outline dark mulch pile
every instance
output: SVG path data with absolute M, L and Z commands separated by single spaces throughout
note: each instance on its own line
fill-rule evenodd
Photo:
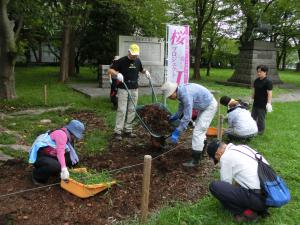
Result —
M 109 150 L 102 155 L 88 156 L 80 156 L 82 166 L 96 170 L 106 169 L 110 171 L 123 168 L 111 174 L 119 182 L 107 191 L 86 199 L 81 199 L 62 189 L 58 185 L 50 187 L 34 190 L 0 198 L 0 224 L 20 224 L 25 225 L 40 224 L 71 225 L 80 224 L 84 225 L 91 224 L 109 224 L 114 221 L 119 221 L 134 217 L 140 213 L 143 170 L 143 157 L 148 154 L 153 156 L 149 210 L 154 211 L 166 204 L 171 204 L 176 201 L 192 202 L 200 198 L 208 192 L 208 184 L 211 179 L 213 167 L 212 162 L 206 158 L 197 169 L 186 169 L 180 164 L 190 158 L 190 144 L 180 143 L 174 150 L 162 155 L 173 147 L 170 147 L 164 150 L 152 148 L 149 135 L 140 126 L 138 137 L 133 139 L 125 139 L 121 142 L 112 142 Z M 32 167 L 22 160 L 14 160 L 0 164 L 0 195 L 17 192 L 23 190 L 35 188 L 30 179 Z M 87 123 L 87 130 L 103 125 L 99 129 L 104 129 L 103 121 L 89 113 L 76 113 L 76 118 L 80 119 Z M 54 179 L 50 182 L 56 183 L 58 181 Z M 127 165 L 132 167 L 126 169 Z
M 168 118 L 170 114 L 164 107 L 158 104 L 155 104 L 151 105 L 146 105 L 137 111 L 145 123 L 150 129 L 153 133 L 164 136 L 170 134 L 174 129 L 174 128 L 169 122 Z

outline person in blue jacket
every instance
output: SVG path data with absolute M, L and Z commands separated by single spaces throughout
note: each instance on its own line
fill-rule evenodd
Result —
M 174 143 L 178 143 L 179 136 L 183 131 L 187 129 L 188 125 L 191 120 L 193 110 L 198 110 L 198 113 L 193 131 L 192 142 L 192 158 L 189 162 L 183 163 L 183 166 L 190 167 L 194 167 L 198 165 L 201 158 L 204 147 L 204 143 L 206 138 L 206 133 L 208 128 L 216 113 L 218 104 L 211 92 L 208 89 L 201 85 L 193 83 L 178 85 L 177 83 L 167 82 L 162 85 L 161 89 L 165 97 L 170 99 L 179 101 L 178 109 L 176 113 L 170 116 L 169 120 L 173 121 L 181 118 L 179 126 L 174 130 L 171 136 L 171 141 Z

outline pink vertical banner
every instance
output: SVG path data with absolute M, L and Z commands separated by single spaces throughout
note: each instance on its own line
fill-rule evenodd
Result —
M 167 81 L 175 82 L 179 84 L 188 83 L 189 79 L 189 69 L 190 65 L 189 58 L 190 60 L 189 49 L 189 26 L 185 25 L 183 26 L 171 25 L 167 25 L 168 33 L 168 53 L 167 57 L 168 61 L 167 72 Z

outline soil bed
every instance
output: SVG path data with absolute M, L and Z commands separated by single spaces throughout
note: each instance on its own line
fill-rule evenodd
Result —
M 190 158 L 190 143 L 181 142 L 176 149 L 165 154 L 160 155 L 173 147 L 162 150 L 151 147 L 150 138 L 142 127 L 138 127 L 138 137 L 133 139 L 124 138 L 122 142 L 112 142 L 108 151 L 101 155 L 88 156 L 80 155 L 80 166 L 84 166 L 90 169 L 114 171 L 111 175 L 119 182 L 110 189 L 87 199 L 81 199 L 65 191 L 58 185 L 0 198 L 0 225 L 5 224 L 43 225 L 47 224 L 64 225 L 108 224 L 134 217 L 140 213 L 141 194 L 143 170 L 143 155 L 149 154 L 153 156 L 149 208 L 152 212 L 167 204 L 172 205 L 175 201 L 192 202 L 199 199 L 208 192 L 208 184 L 211 179 L 213 163 L 205 157 L 200 166 L 195 169 L 186 169 L 180 164 Z M 36 187 L 32 184 L 31 179 L 32 166 L 22 160 L 12 160 L 0 164 L 0 195 L 2 195 Z M 81 120 L 87 124 L 87 131 L 94 129 L 107 129 L 103 123 L 102 119 L 92 116 L 91 112 L 76 113 L 76 118 Z M 126 166 L 133 166 L 126 169 L 116 170 Z M 50 183 L 56 183 L 60 181 L 52 179 Z M 185 135 L 190 135 L 190 130 Z

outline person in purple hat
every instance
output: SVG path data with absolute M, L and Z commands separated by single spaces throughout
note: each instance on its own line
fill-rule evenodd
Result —
M 67 125 L 59 129 L 52 131 L 48 131 L 45 133 L 38 136 L 34 142 L 31 148 L 29 156 L 29 163 L 33 164 L 34 168 L 32 174 L 32 179 L 33 183 L 37 185 L 41 185 L 46 184 L 48 180 L 51 176 L 59 175 L 62 180 L 69 180 L 69 172 L 67 167 L 72 167 L 78 163 L 79 159 L 73 145 L 75 139 L 82 139 L 85 128 L 84 124 L 78 120 L 71 120 Z

